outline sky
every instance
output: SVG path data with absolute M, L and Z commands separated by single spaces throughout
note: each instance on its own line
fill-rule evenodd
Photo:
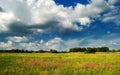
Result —
M 41 49 L 46 50 L 53 49 L 61 51 L 62 50 L 69 50 L 69 48 L 78 47 L 99 47 L 106 46 L 110 48 L 111 49 L 119 49 L 120 47 L 120 0 L 0 0 L 0 50 L 18 49 L 33 50 L 39 50 Z

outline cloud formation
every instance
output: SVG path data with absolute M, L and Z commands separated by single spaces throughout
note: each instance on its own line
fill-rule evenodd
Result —
M 92 23 L 98 19 L 105 23 L 108 22 L 112 21 L 114 23 L 118 25 L 120 25 L 119 19 L 120 21 L 119 9 L 120 9 L 119 5 L 120 1 L 116 0 L 90 0 L 88 4 L 84 5 L 84 4 L 77 3 L 76 6 L 73 6 L 65 7 L 61 4 L 56 4 L 54 0 L 0 0 L 0 37 L 2 38 L 6 38 L 1 42 L 0 43 L 0 49 L 14 48 L 35 49 L 37 50 L 41 48 L 46 49 L 52 48 L 59 49 L 66 49 L 70 47 L 79 46 L 80 42 L 84 40 L 76 39 L 65 40 L 60 37 L 55 37 L 52 39 L 47 40 L 49 41 L 37 39 L 36 38 L 34 42 L 28 39 L 32 37 L 34 40 L 34 34 L 39 34 L 51 32 L 51 33 L 56 32 L 62 34 L 72 32 L 79 32 L 85 29 L 83 28 L 85 27 L 89 27 L 91 24 Z M 91 41 L 85 41 L 89 43 L 90 42 L 94 45 Z M 16 44 L 17 42 L 18 46 Z M 43 47 L 45 46 L 46 48 Z
M 4 1 L 6 0 L 0 0 L 0 7 L 6 12 L 1 12 L 0 14 L 2 17 L 0 19 L 0 27 L 4 28 L 1 30 L 0 30 L 1 32 L 8 31 L 10 29 L 9 26 L 11 27 L 12 25 L 14 28 L 14 24 L 10 24 L 16 22 L 21 22 L 21 24 L 25 24 L 24 25 L 27 29 L 31 30 L 36 29 L 34 30 L 42 29 L 40 30 L 45 31 L 49 29 L 52 30 L 52 27 L 57 28 L 58 28 L 58 31 L 61 32 L 67 29 L 77 31 L 81 31 L 82 27 L 77 25 L 76 23 L 80 23 L 80 25 L 88 26 L 92 21 L 94 18 L 99 17 L 102 13 L 107 12 L 111 8 L 106 1 L 102 0 L 91 0 L 89 4 L 85 5 L 78 3 L 75 7 L 69 6 L 71 7 L 65 7 L 62 5 L 58 5 L 52 0 L 10 0 Z M 34 28 L 37 27 L 39 28 Z M 7 15 L 7 19 L 6 17 Z M 6 22 L 7 20 L 7 24 Z

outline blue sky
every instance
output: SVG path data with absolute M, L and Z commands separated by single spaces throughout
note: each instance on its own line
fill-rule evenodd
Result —
M 120 47 L 120 1 L 118 0 L 0 0 L 0 50 L 3 49 L 14 49 L 19 48 L 17 49 L 37 50 L 43 49 L 46 50 L 52 49 L 63 50 L 68 50 L 69 48 L 76 47 L 97 47 L 106 46 L 112 49 L 119 49 Z
M 76 6 L 77 3 L 86 4 L 87 4 L 89 0 L 56 0 L 54 1 L 58 4 L 61 4 L 65 6 L 65 7 L 72 6 Z

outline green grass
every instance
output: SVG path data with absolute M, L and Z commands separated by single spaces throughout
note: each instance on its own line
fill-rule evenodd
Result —
M 120 53 L 99 53 L 93 54 L 75 53 L 60 53 L 56 54 L 48 53 L 0 53 L 0 75 L 120 75 Z

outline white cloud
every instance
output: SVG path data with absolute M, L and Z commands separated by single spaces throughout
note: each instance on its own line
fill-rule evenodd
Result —
M 116 19 L 116 16 L 110 16 L 106 17 L 102 20 L 105 22 L 112 21 L 114 19 Z
M 78 3 L 75 7 L 74 9 L 71 5 L 71 7 L 65 7 L 62 5 L 57 5 L 54 1 L 54 0 L 23 0 L 0 0 L 0 6 L 7 12 L 12 12 L 14 15 L 16 19 L 24 23 L 29 26 L 31 25 L 44 26 L 49 22 L 56 22 L 58 23 L 53 25 L 47 24 L 48 26 L 45 27 L 53 26 L 56 27 L 60 30 L 68 29 L 77 31 L 81 31 L 81 27 L 75 24 L 76 22 L 81 24 L 82 25 L 87 26 L 91 23 L 93 18 L 95 18 L 99 17 L 101 13 L 105 12 L 110 9 L 106 1 L 102 0 L 91 0 L 91 2 L 89 4 L 85 5 Z M 3 26 L 0 22 L 0 26 L 2 26 L 3 28 Z M 4 27 L 3 31 L 5 29 Z M 6 18 L 5 16 L 4 18 Z M 1 18 L 0 20 L 1 22 Z
M 6 39 L 14 42 L 19 42 L 17 43 L 21 42 L 25 42 L 28 41 L 28 38 L 24 36 L 23 37 L 17 36 L 13 36 L 15 37 L 9 37 Z
M 120 15 L 119 9 L 120 11 L 119 3 L 120 5 L 120 1 L 118 0 L 108 0 L 108 5 L 112 7 L 110 8 L 113 9 L 109 12 L 103 15 L 105 16 L 101 17 L 101 20 L 106 23 L 108 22 L 112 23 L 111 22 L 117 25 L 120 25 L 120 17 L 119 13 Z
M 39 45 L 38 47 L 37 43 L 30 42 L 28 43 L 19 43 L 18 47 L 16 48 L 20 49 L 31 50 L 40 50 Z
M 61 38 L 55 37 L 55 38 L 50 40 L 47 42 L 45 42 L 45 47 L 49 49 L 58 49 L 58 50 L 62 48 L 64 48 L 64 42 Z
M 75 9 L 75 10 L 77 14 L 77 16 L 81 18 L 82 17 L 90 17 L 88 18 L 93 17 L 97 17 L 102 13 L 109 10 L 110 9 L 110 5 L 109 7 L 107 3 L 105 0 L 91 0 L 91 2 L 89 4 L 85 5 L 80 4 L 78 3 Z
M 69 48 L 75 47 L 79 47 L 80 46 L 80 42 L 82 42 L 82 40 L 76 39 L 63 40 L 63 39 L 59 37 L 55 37 L 55 38 L 49 40 L 45 42 L 43 42 L 43 39 L 42 42 L 44 43 L 40 43 L 42 46 L 41 47 L 46 50 L 47 48 L 47 50 L 51 49 L 60 50 L 69 50 Z M 41 41 L 40 40 L 40 42 L 41 42 Z M 43 48 L 43 46 L 44 46 L 44 47 Z
M 93 39 L 89 41 L 90 43 L 86 46 L 91 47 L 99 47 L 106 46 L 110 48 L 111 49 L 119 49 L 120 43 L 119 44 L 120 40 L 118 37 L 117 39 L 105 40 L 100 39 L 96 40 Z
M 119 4 L 120 2 L 119 0 L 108 0 L 108 3 L 114 5 L 115 4 Z
M 12 41 L 7 41 L 9 42 L 4 43 L 6 42 L 0 42 L 0 49 L 11 49 L 12 47 L 12 43 L 13 45 Z
M 101 18 L 103 22 L 108 23 L 106 22 L 110 22 L 111 24 L 111 22 L 117 24 L 115 25 L 120 25 L 120 17 L 119 13 L 120 15 L 119 8 L 120 7 L 116 8 L 117 7 L 113 8 L 114 9 L 110 12 L 106 14 Z
M 0 13 L 0 33 L 6 31 L 10 30 L 9 29 L 8 27 L 9 25 L 8 24 L 15 20 L 15 18 L 12 12 L 5 13 L 1 12 Z
M 85 18 L 80 18 L 79 20 L 82 25 L 87 25 L 88 23 L 88 26 L 91 22 L 92 21 L 88 18 L 84 17 Z
M 18 19 L 24 23 L 28 23 L 27 24 L 31 23 L 31 11 L 26 2 L 24 1 L 26 0 L 0 0 L 0 5 L 3 9 L 4 10 L 6 11 L 4 12 L 12 12 L 16 18 L 17 19 Z M 7 18 L 7 17 L 6 16 L 6 18 Z

